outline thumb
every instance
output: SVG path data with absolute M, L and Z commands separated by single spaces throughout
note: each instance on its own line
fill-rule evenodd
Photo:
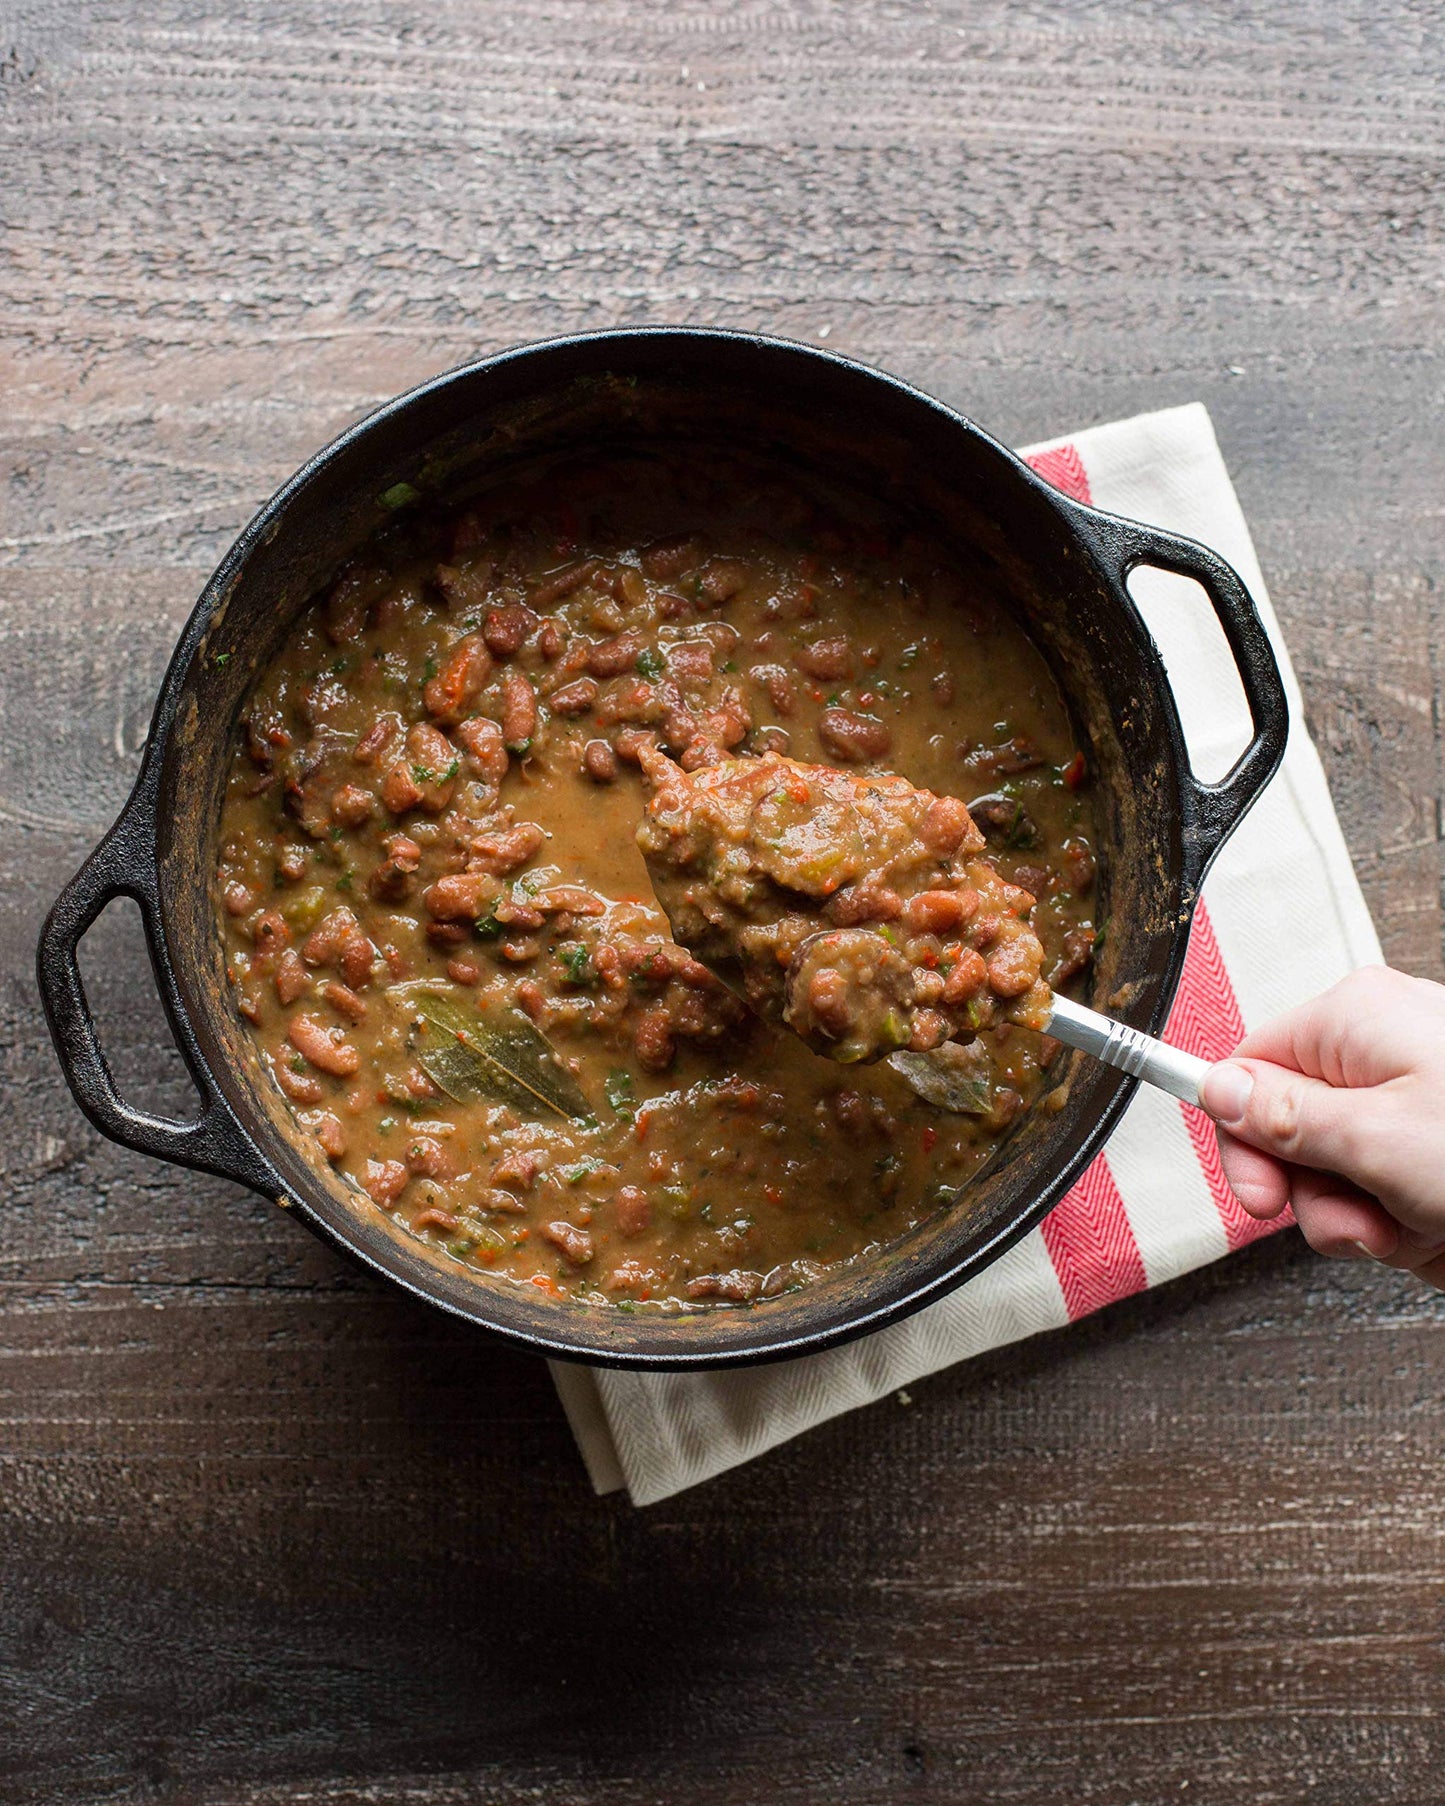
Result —
M 1199 1092 L 1204 1109 L 1234 1137 L 1288 1162 L 1355 1178 L 1361 1144 L 1361 1116 L 1370 1108 L 1362 1091 L 1332 1085 L 1266 1061 L 1236 1058 L 1214 1066 L 1206 1075 Z

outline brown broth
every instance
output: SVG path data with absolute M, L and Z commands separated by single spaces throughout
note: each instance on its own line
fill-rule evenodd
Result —
M 1053 1047 L 1032 1031 L 1007 1024 L 989 1030 L 995 1084 L 987 1116 L 945 1115 L 920 1100 L 886 1063 L 844 1070 L 754 1018 L 672 944 L 635 843 L 643 791 L 627 736 L 650 731 L 685 763 L 772 747 L 803 760 L 898 771 L 919 786 L 974 802 L 998 872 L 1039 897 L 1032 919 L 1057 982 L 1084 966 L 1093 936 L 1093 811 L 1067 712 L 1041 658 L 1015 625 L 960 576 L 943 550 L 802 481 L 702 451 L 688 461 L 638 456 L 561 469 L 489 492 L 460 511 L 410 514 L 382 533 L 307 610 L 249 699 L 221 824 L 217 908 L 237 1002 L 317 1149 L 403 1226 L 479 1270 L 566 1297 L 664 1309 L 741 1301 L 795 1287 L 896 1239 L 969 1179 L 1043 1090 Z M 520 1011 L 547 1037 L 587 1100 L 588 1117 L 534 1117 L 498 1101 L 455 1102 L 428 1077 L 407 992 L 392 989 L 425 981 L 472 1012 Z

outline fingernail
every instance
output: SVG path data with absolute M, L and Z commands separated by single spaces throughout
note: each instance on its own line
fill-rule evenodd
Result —
M 1246 1112 L 1254 1086 L 1254 1079 L 1249 1070 L 1237 1064 L 1223 1063 L 1213 1067 L 1204 1079 L 1201 1089 L 1201 1099 L 1207 1112 L 1217 1120 L 1226 1124 L 1239 1121 Z
M 1377 1262 L 1381 1257 L 1360 1240 L 1351 1238 L 1347 1245 L 1357 1250 L 1362 1257 Z

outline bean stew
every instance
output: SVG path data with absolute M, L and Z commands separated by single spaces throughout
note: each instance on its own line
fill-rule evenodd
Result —
M 967 805 L 969 871 L 1038 949 L 1030 977 L 1063 986 L 1089 966 L 1095 933 L 1094 816 L 1086 764 L 1046 664 L 980 581 L 902 518 L 787 468 L 703 444 L 552 463 L 443 508 L 400 486 L 393 517 L 307 607 L 245 704 L 220 827 L 216 905 L 235 1002 L 320 1162 L 329 1162 L 401 1228 L 497 1280 L 534 1285 L 560 1300 L 669 1311 L 740 1304 L 792 1290 L 880 1249 L 954 1199 L 1027 1108 L 1057 1098 L 1054 1045 L 1006 1004 L 978 1016 L 969 1109 L 941 1111 L 889 1063 L 838 1065 L 744 1002 L 669 932 L 636 841 L 647 798 L 642 763 L 664 756 L 681 776 L 774 753 L 888 788 L 884 773 Z M 866 862 L 828 897 L 834 929 L 881 920 Z M 995 949 L 983 924 L 967 949 L 987 970 Z

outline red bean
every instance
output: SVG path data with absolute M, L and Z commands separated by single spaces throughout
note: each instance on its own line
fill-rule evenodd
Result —
M 982 844 L 982 839 L 974 825 L 966 805 L 958 798 L 937 795 L 930 804 L 919 827 L 919 839 L 927 850 L 941 856 L 951 855 L 967 842 L 974 851 Z
M 404 1164 L 397 1160 L 378 1161 L 368 1158 L 362 1176 L 362 1185 L 376 1203 L 384 1207 L 395 1203 L 408 1183 L 411 1176 Z
M 521 647 L 537 625 L 538 616 L 532 609 L 519 604 L 510 604 L 488 611 L 482 630 L 487 649 L 499 659 L 513 656 Z
M 603 678 L 617 676 L 633 668 L 646 643 L 642 635 L 635 631 L 618 635 L 595 643 L 588 648 L 586 660 L 587 669 L 593 677 Z
M 538 609 L 544 609 L 556 603 L 587 583 L 602 570 L 601 559 L 589 558 L 572 564 L 539 580 L 529 591 L 531 603 Z
M 360 1056 L 355 1048 L 341 1040 L 333 1040 L 330 1032 L 315 1017 L 300 1012 L 290 1020 L 287 1033 L 291 1043 L 314 1068 L 334 1076 L 349 1076 L 359 1069 Z
M 511 872 L 526 863 L 546 843 L 545 831 L 535 823 L 521 821 L 509 829 L 479 835 L 471 843 L 473 858 L 481 871 L 501 875 Z
M 594 1257 L 593 1238 L 589 1232 L 565 1221 L 556 1221 L 545 1225 L 539 1231 L 542 1238 L 558 1248 L 570 1264 L 577 1266 L 584 1265 Z
M 478 870 L 440 877 L 424 894 L 423 900 L 429 913 L 439 922 L 474 921 L 487 913 L 500 894 L 500 888 L 495 877 L 488 871 Z
M 376 809 L 376 798 L 371 791 L 357 785 L 347 783 L 338 787 L 331 797 L 331 813 L 334 820 L 342 826 L 353 829 L 361 826 L 370 819 Z
M 494 788 L 499 788 L 509 769 L 509 759 L 501 727 L 488 717 L 478 716 L 460 722 L 453 731 L 456 740 L 463 748 L 467 767 Z
M 235 917 L 246 915 L 254 905 L 256 899 L 252 890 L 246 884 L 234 880 L 226 886 L 223 895 L 224 904 L 228 914 Z
M 959 953 L 950 971 L 946 974 L 942 1001 L 951 1005 L 965 1003 L 975 996 L 985 983 L 987 976 L 987 968 L 983 957 L 973 948 L 964 948 Z
M 492 671 L 492 655 L 482 635 L 473 632 L 457 642 L 439 673 L 427 683 L 424 692 L 424 702 L 429 713 L 441 720 L 454 722 L 475 700 Z
M 367 1013 L 367 1004 L 350 986 L 332 980 L 323 989 L 322 995 L 329 1004 L 341 1014 L 356 1022 L 363 1020 Z
M 252 938 L 259 952 L 263 955 L 276 952 L 290 944 L 292 937 L 290 928 L 284 917 L 274 910 L 268 910 L 258 916 L 252 927 Z
M 847 762 L 865 762 L 881 758 L 891 748 L 891 732 L 883 722 L 875 717 L 836 707 L 829 707 L 822 712 L 818 725 L 819 736 L 827 750 L 837 759 Z
M 552 714 L 567 717 L 582 715 L 591 707 L 597 698 L 599 686 L 592 678 L 582 677 L 553 691 L 548 698 L 548 706 Z
M 288 1008 L 309 987 L 310 977 L 301 955 L 293 948 L 285 948 L 278 957 L 273 981 L 278 1001 Z
M 910 931 L 942 935 L 952 931 L 971 918 L 978 908 L 978 893 L 970 889 L 924 891 L 908 899 L 902 910 L 904 924 Z
M 528 751 L 538 726 L 538 707 L 536 695 L 529 681 L 519 671 L 509 670 L 503 683 L 501 729 L 504 742 L 509 752 L 520 756 Z
M 639 562 L 646 575 L 657 582 L 671 582 L 696 565 L 701 555 L 701 548 L 696 538 L 690 535 L 680 535 L 654 542 L 642 551 Z
M 855 662 L 852 646 L 847 638 L 839 636 L 821 639 L 799 649 L 795 655 L 795 664 L 807 675 L 819 681 L 834 681 L 852 676 Z
M 652 1212 L 650 1203 L 646 1194 L 640 1187 L 630 1185 L 619 1188 L 614 1205 L 614 1216 L 620 1234 L 629 1237 L 645 1234 L 651 1225 Z
M 583 747 L 582 762 L 586 775 L 598 784 L 612 783 L 618 775 L 618 759 L 612 747 L 603 739 L 591 739 Z

